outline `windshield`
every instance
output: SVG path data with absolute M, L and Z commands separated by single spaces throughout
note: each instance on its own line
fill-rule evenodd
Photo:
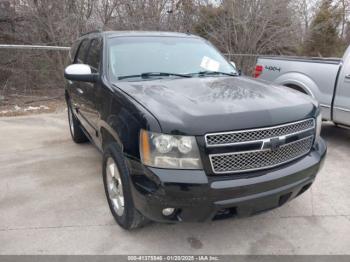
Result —
M 190 75 L 194 76 L 204 72 L 219 72 L 223 74 L 237 74 L 235 68 L 212 46 L 201 39 L 186 37 L 119 37 L 110 39 L 108 52 L 109 58 L 109 63 L 110 75 L 116 80 L 136 77 L 138 78 L 146 76 L 149 77 L 153 76 L 162 77 L 179 77 L 182 75 Z

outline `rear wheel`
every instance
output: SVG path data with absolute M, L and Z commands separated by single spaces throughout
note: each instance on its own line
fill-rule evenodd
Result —
M 79 121 L 74 114 L 74 113 L 70 104 L 68 102 L 67 105 L 68 115 L 69 127 L 72 139 L 75 143 L 83 143 L 88 141 L 88 139 L 81 127 Z
M 149 222 L 144 216 L 135 209 L 131 193 L 130 184 L 129 173 L 124 161 L 122 154 L 117 149 L 116 145 L 112 144 L 105 148 L 103 159 L 103 179 L 105 192 L 111 213 L 118 224 L 123 228 L 129 230 L 135 228 L 141 227 Z

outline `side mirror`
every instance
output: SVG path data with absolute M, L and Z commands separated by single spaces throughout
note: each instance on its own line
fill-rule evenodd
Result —
M 76 81 L 87 82 L 91 82 L 93 83 L 97 81 L 98 75 L 99 74 L 96 74 L 92 73 L 90 66 L 85 64 L 72 64 L 65 68 L 64 76 L 67 80 Z

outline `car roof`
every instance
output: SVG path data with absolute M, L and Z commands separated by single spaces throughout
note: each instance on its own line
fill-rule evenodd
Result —
M 132 37 L 136 36 L 141 37 L 171 37 L 192 38 L 199 38 L 201 37 L 188 33 L 171 32 L 159 31 L 100 31 L 92 31 L 94 32 L 87 33 L 81 36 L 81 38 L 89 37 L 98 35 L 102 35 L 108 37 L 108 38 L 121 37 Z

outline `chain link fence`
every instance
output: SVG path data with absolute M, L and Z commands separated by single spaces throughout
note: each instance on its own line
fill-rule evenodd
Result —
M 0 107 L 13 106 L 19 107 L 25 105 L 29 105 L 33 103 L 63 98 L 64 83 L 63 78 L 63 70 L 68 54 L 69 48 L 63 47 L 28 46 L 22 45 L 0 45 Z
M 41 101 L 45 101 L 59 99 L 63 100 L 64 90 L 64 86 L 63 71 L 66 64 L 70 47 L 44 46 L 22 45 L 0 45 L 0 107 L 17 106 L 29 105 Z M 243 74 L 251 76 L 258 55 L 242 54 L 224 54 L 229 60 L 235 62 L 238 68 L 242 70 Z

